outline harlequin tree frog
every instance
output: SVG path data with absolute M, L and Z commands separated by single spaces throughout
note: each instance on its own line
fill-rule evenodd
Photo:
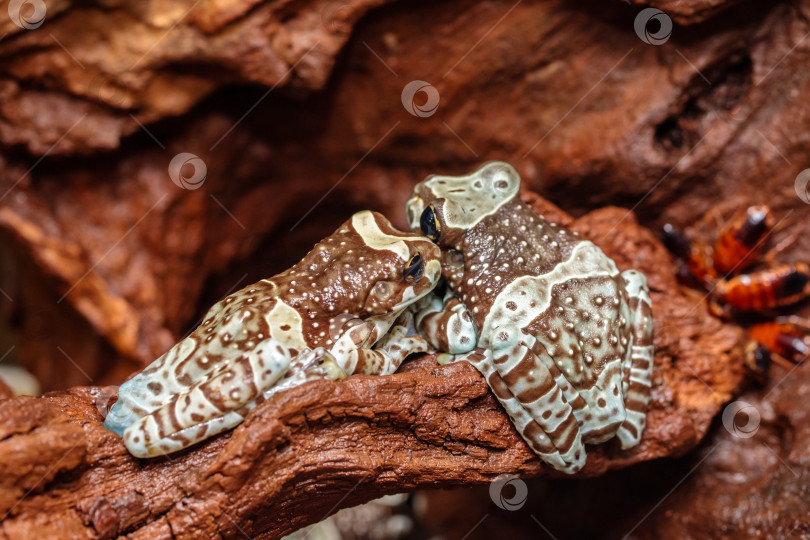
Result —
M 449 288 L 444 304 L 434 298 L 424 300 L 416 321 L 433 345 L 473 364 L 484 376 L 528 445 L 546 462 L 561 471 L 572 473 L 584 467 L 586 457 L 583 443 L 600 443 L 616 435 L 625 449 L 638 443 L 644 428 L 653 361 L 651 304 L 645 277 L 635 270 L 619 272 L 613 262 L 598 247 L 567 229 L 542 218 L 519 199 L 520 178 L 516 170 L 507 163 L 493 161 L 468 176 L 431 176 L 417 186 L 407 206 L 411 226 L 437 242 L 443 251 L 443 274 Z
M 238 425 L 252 408 L 271 393 L 316 378 L 338 379 L 354 373 L 391 374 L 409 353 L 428 351 L 427 341 L 414 334 L 410 306 L 433 289 L 440 277 L 439 247 L 424 237 L 398 231 L 381 214 L 365 211 L 356 214 L 333 234 L 319 243 L 299 263 L 282 273 L 249 286 L 221 300 L 211 308 L 198 328 L 119 389 L 119 397 L 105 421 L 105 427 L 121 434 L 129 451 L 137 457 L 151 457 L 176 451 Z

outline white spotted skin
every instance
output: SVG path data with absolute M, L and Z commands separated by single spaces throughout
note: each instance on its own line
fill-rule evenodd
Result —
M 552 467 L 570 474 L 581 469 L 587 460 L 584 444 L 602 443 L 616 436 L 624 449 L 637 445 L 644 429 L 653 363 L 651 303 L 645 277 L 634 269 L 623 272 L 597 246 L 563 227 L 546 221 L 518 199 L 519 177 L 510 164 L 490 162 L 473 174 L 457 178 L 433 176 L 418 185 L 407 207 L 413 230 L 419 230 L 421 213 L 428 207 L 435 217 L 438 244 L 443 250 L 443 275 L 456 301 L 445 299 L 444 313 L 434 304 L 416 319 L 432 323 L 419 325 L 420 332 L 450 332 L 440 321 L 467 314 L 473 320 L 477 337 L 476 349 L 466 354 L 443 349 L 476 366 L 485 377 L 528 445 Z M 426 336 L 433 345 L 454 343 L 453 335 Z
M 398 231 L 380 214 L 366 211 L 357 213 L 330 236 L 318 243 L 299 263 L 281 274 L 260 281 L 222 299 L 209 310 L 200 326 L 161 357 L 119 388 L 119 397 L 105 421 L 105 427 L 123 435 L 125 445 L 135 457 L 152 457 L 175 452 L 238 425 L 249 411 L 273 393 L 315 379 L 338 379 L 355 373 L 392 374 L 408 354 L 428 351 L 428 342 L 414 334 L 412 306 L 431 291 L 441 277 L 440 250 L 434 243 L 419 235 Z

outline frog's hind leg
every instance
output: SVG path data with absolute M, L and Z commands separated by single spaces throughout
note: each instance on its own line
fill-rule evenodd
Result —
M 561 389 L 565 400 L 569 403 L 578 422 L 583 442 L 587 444 L 599 444 L 613 437 L 626 418 L 620 389 L 622 382 L 622 366 L 620 360 L 606 362 L 594 385 L 589 388 L 578 388 L 570 382 L 552 357 L 548 353 L 544 342 L 537 340 L 532 348 L 538 358 L 542 360 L 557 384 Z M 615 393 L 608 390 L 615 389 Z
M 175 395 L 186 392 L 194 381 L 198 381 L 210 375 L 232 356 L 235 349 L 226 347 L 222 341 L 223 335 L 234 336 L 232 343 L 246 341 L 253 338 L 241 338 L 242 318 L 234 316 L 237 311 L 252 312 L 252 320 L 259 320 L 262 314 L 254 307 L 244 307 L 237 302 L 229 303 L 224 300 L 214 305 L 205 316 L 202 323 L 189 335 L 174 346 L 139 373 L 119 386 L 118 398 L 105 419 L 105 427 L 121 435 L 126 428 L 169 402 Z
M 214 362 L 210 362 L 206 355 L 194 354 L 199 348 L 199 337 L 193 333 L 177 344 L 142 371 L 122 384 L 118 390 L 118 397 L 105 419 L 104 427 L 121 435 L 125 429 L 141 418 L 153 412 L 165 404 L 176 394 L 188 388 L 187 380 L 198 380 L 217 367 Z
M 636 270 L 629 270 L 622 273 L 628 298 L 631 315 L 631 327 L 632 339 L 624 360 L 623 392 L 627 417 L 616 432 L 623 449 L 630 448 L 638 444 L 646 423 L 646 413 L 651 391 L 651 381 L 654 357 L 653 340 L 653 324 L 651 302 L 645 276 Z
M 570 474 L 579 471 L 585 464 L 586 454 L 577 420 L 570 405 L 566 400 L 560 387 L 542 361 L 526 345 L 521 343 L 505 353 L 494 352 L 492 361 L 471 361 L 485 376 L 491 387 L 509 414 L 519 432 L 537 454 L 556 469 Z
M 265 390 L 271 387 L 282 377 L 289 367 L 291 359 L 289 350 L 274 339 L 268 339 L 266 343 L 224 365 L 195 383 L 185 391 L 177 394 L 166 404 L 136 421 L 125 430 L 123 435 L 125 444 L 132 454 L 138 457 L 152 457 L 177 451 L 231 428 L 240 423 Z

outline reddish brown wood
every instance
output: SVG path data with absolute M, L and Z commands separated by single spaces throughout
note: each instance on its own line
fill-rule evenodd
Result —
M 129 456 L 118 437 L 101 426 L 102 416 L 111 394 L 98 387 L 80 387 L 38 398 L 19 398 L 0 402 L 0 455 L 9 456 L 0 461 L 0 512 L 8 513 L 0 529 L 9 538 L 69 535 L 109 538 L 123 533 L 135 538 L 240 536 L 242 531 L 252 537 L 275 538 L 320 519 L 339 508 L 354 505 L 383 495 L 419 488 L 482 484 L 505 472 L 528 477 L 558 475 L 541 464 L 522 442 L 476 370 L 465 363 L 439 367 L 430 355 L 408 363 L 399 373 L 387 377 L 355 376 L 341 382 L 314 382 L 282 393 L 258 407 L 238 429 L 176 455 L 144 462 Z M 634 266 L 648 274 L 656 321 L 656 363 L 648 423 L 641 445 L 623 453 L 614 442 L 590 450 L 587 466 L 578 476 L 592 476 L 655 458 L 681 455 L 698 445 L 718 409 L 741 387 L 740 331 L 709 316 L 704 305 L 684 293 L 674 281 L 670 258 L 650 232 L 639 227 L 628 211 L 609 207 L 573 221 L 543 201 L 531 196 L 534 207 L 569 223 L 574 229 L 598 242 L 624 268 Z

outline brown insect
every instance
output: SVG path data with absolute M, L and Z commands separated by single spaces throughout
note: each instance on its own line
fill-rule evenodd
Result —
M 681 231 L 668 223 L 663 229 L 664 243 L 675 256 L 680 280 L 707 291 L 710 309 L 715 315 L 727 319 L 746 317 L 773 317 L 777 310 L 804 300 L 810 297 L 810 266 L 802 262 L 773 266 L 773 258 L 793 242 L 796 237 L 791 237 L 763 255 L 767 237 L 774 231 L 773 214 L 767 206 L 757 205 L 738 212 L 721 227 L 712 246 L 699 241 L 693 242 Z M 786 366 L 803 361 L 810 353 L 810 323 L 793 316 L 755 323 L 747 328 L 751 344 L 747 347 L 746 364 L 756 378 L 763 380 L 772 362 Z M 762 270 L 746 271 L 760 260 L 771 266 Z

